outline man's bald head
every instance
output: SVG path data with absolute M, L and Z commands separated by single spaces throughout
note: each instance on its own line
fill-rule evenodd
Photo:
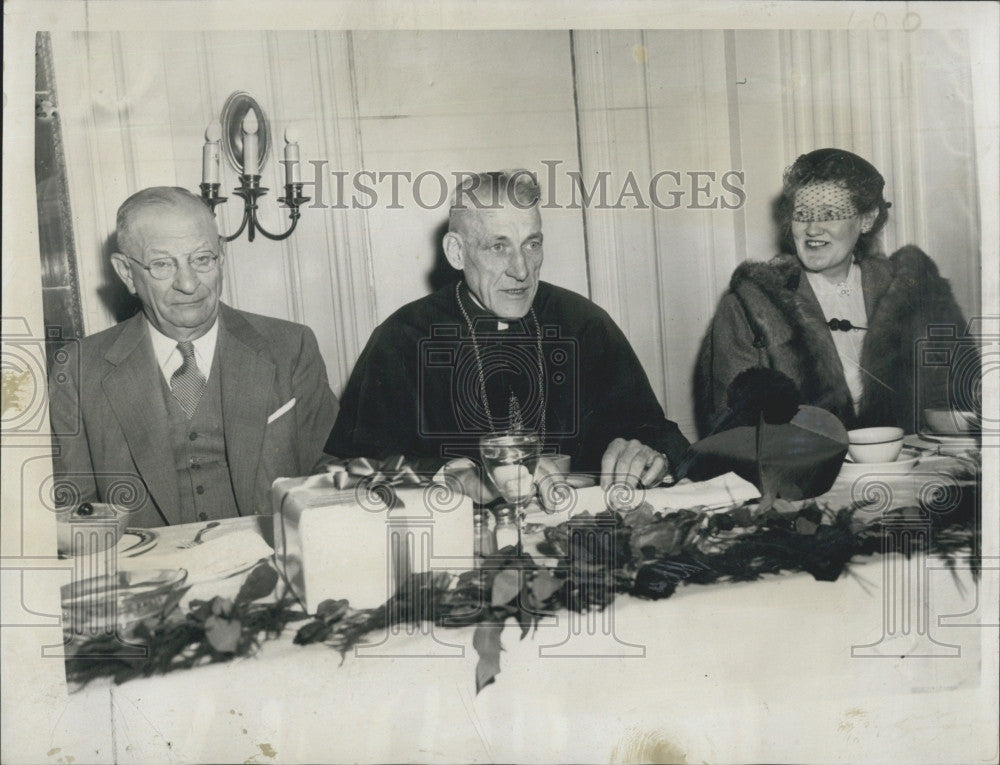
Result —
M 146 213 L 153 214 L 171 212 L 176 212 L 203 221 L 217 231 L 215 218 L 211 211 L 200 197 L 181 187 L 160 186 L 143 189 L 130 196 L 118 209 L 116 221 L 116 234 L 119 252 L 134 256 L 139 245 L 136 238 L 136 225 L 139 218 Z
M 212 327 L 217 317 L 223 280 L 222 267 L 224 255 L 214 216 L 202 199 L 182 188 L 154 187 L 137 192 L 122 204 L 117 215 L 117 251 L 111 254 L 112 264 L 117 274 L 131 293 L 138 296 L 149 324 L 165 335 L 177 341 L 197 339 Z
M 531 308 L 538 286 L 539 272 L 543 258 L 541 222 L 539 207 L 540 192 L 535 176 L 525 169 L 481 174 L 467 177 L 457 188 L 449 219 L 449 229 L 443 239 L 443 249 L 450 264 L 461 272 L 470 292 L 483 307 L 502 319 L 517 319 L 526 315 Z
M 449 231 L 457 233 L 467 232 L 478 223 L 479 211 L 500 209 L 508 206 L 522 210 L 527 210 L 537 207 L 541 194 L 535 175 L 526 169 L 516 169 L 479 173 L 464 177 L 455 190 L 449 216 Z

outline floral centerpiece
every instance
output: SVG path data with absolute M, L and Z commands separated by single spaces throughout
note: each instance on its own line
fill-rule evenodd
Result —
M 198 600 L 135 626 L 129 639 L 149 647 L 145 657 L 125 656 L 115 636 L 85 641 L 67 662 L 67 678 L 77 686 L 106 675 L 118 682 L 248 655 L 298 622 L 295 644 L 323 643 L 345 654 L 369 635 L 393 625 L 429 622 L 444 629 L 474 626 L 473 645 L 479 656 L 476 674 L 477 692 L 492 682 L 500 671 L 501 633 L 510 618 L 518 624 L 522 640 L 547 616 L 562 610 L 604 609 L 620 596 L 654 599 L 669 598 L 679 586 L 745 581 L 786 572 L 807 572 L 819 581 L 832 581 L 843 575 L 854 558 L 879 553 L 915 553 L 914 548 L 897 549 L 898 537 L 885 531 L 900 520 L 926 525 L 926 552 L 942 556 L 953 568 L 963 564 L 978 576 L 980 523 L 979 464 L 970 467 L 961 493 L 943 512 L 939 497 L 923 496 L 917 505 L 884 512 L 873 522 L 866 521 L 863 504 L 831 509 L 812 502 L 799 507 L 780 499 L 763 512 L 755 501 L 718 511 L 695 507 L 664 515 L 644 504 L 624 514 L 610 510 L 593 515 L 585 513 L 545 530 L 536 557 L 508 547 L 482 558 L 481 567 L 465 572 L 429 572 L 410 576 L 387 603 L 372 609 L 354 609 L 347 600 L 325 600 L 312 615 L 301 612 L 269 562 L 263 560 L 251 573 L 235 599 Z

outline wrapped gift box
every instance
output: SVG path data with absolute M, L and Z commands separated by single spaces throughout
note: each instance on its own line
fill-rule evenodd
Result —
M 277 479 L 272 486 L 276 561 L 291 589 L 311 614 L 324 599 L 348 599 L 353 608 L 377 608 L 393 594 L 398 583 L 409 574 L 434 570 L 466 570 L 473 567 L 473 545 L 472 500 L 457 490 L 454 483 L 401 486 L 360 484 L 348 489 L 340 488 L 332 474 Z

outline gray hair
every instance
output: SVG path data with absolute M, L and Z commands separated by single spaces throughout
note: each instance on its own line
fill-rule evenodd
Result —
M 211 211 L 201 198 L 186 189 L 179 187 L 158 186 L 144 189 L 133 194 L 122 203 L 117 212 L 116 227 L 117 249 L 123 252 L 135 246 L 135 233 L 133 229 L 134 222 L 139 212 L 144 209 L 155 207 L 192 212 L 196 215 L 203 215 L 215 225 L 215 220 Z
M 538 205 L 541 195 L 540 188 L 535 174 L 527 169 L 515 169 L 485 172 L 473 174 L 466 174 L 456 186 L 449 215 L 449 231 L 454 231 L 462 227 L 462 222 L 470 212 L 485 209 L 499 209 L 508 203 L 520 209 L 529 209 Z

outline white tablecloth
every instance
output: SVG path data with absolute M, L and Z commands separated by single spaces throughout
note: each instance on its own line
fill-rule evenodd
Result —
M 920 555 L 907 561 L 898 556 L 877 556 L 857 563 L 836 582 L 818 582 L 805 574 L 770 577 L 755 583 L 681 586 L 673 597 L 655 603 L 624 597 L 589 623 L 564 613 L 521 641 L 513 621 L 505 628 L 498 680 L 476 695 L 472 628 L 389 634 L 344 658 L 327 646 L 293 646 L 294 628 L 252 657 L 119 685 L 101 680 L 70 696 L 57 693 L 39 703 L 39 730 L 25 741 L 26 761 L 75 762 L 497 762 L 907 761 L 914 762 L 995 760 L 997 631 L 988 627 L 995 584 L 978 587 L 966 569 L 955 575 Z M 192 535 L 198 527 L 165 531 Z M 853 488 L 840 485 L 834 500 Z
M 590 628 L 573 637 L 567 615 L 522 641 L 512 621 L 504 632 L 500 676 L 477 696 L 474 683 L 476 658 L 470 628 L 398 635 L 345 660 L 325 645 L 293 646 L 289 635 L 263 647 L 259 656 L 114 686 L 103 680 L 68 698 L 49 747 L 96 762 L 527 761 L 535 762 L 722 761 L 960 761 L 990 754 L 981 736 L 992 714 L 982 695 L 996 682 L 983 658 L 995 650 L 995 632 L 967 627 L 938 627 L 938 616 L 974 611 L 976 590 L 967 572 L 958 576 L 964 593 L 948 571 L 931 569 L 930 635 L 901 635 L 884 643 L 882 656 L 852 656 L 852 648 L 884 640 L 884 564 L 900 565 L 902 558 L 869 560 L 835 583 L 817 582 L 805 574 L 776 577 L 756 583 L 681 587 L 674 597 L 653 603 L 623 597 Z M 941 657 L 917 657 L 940 649 Z

